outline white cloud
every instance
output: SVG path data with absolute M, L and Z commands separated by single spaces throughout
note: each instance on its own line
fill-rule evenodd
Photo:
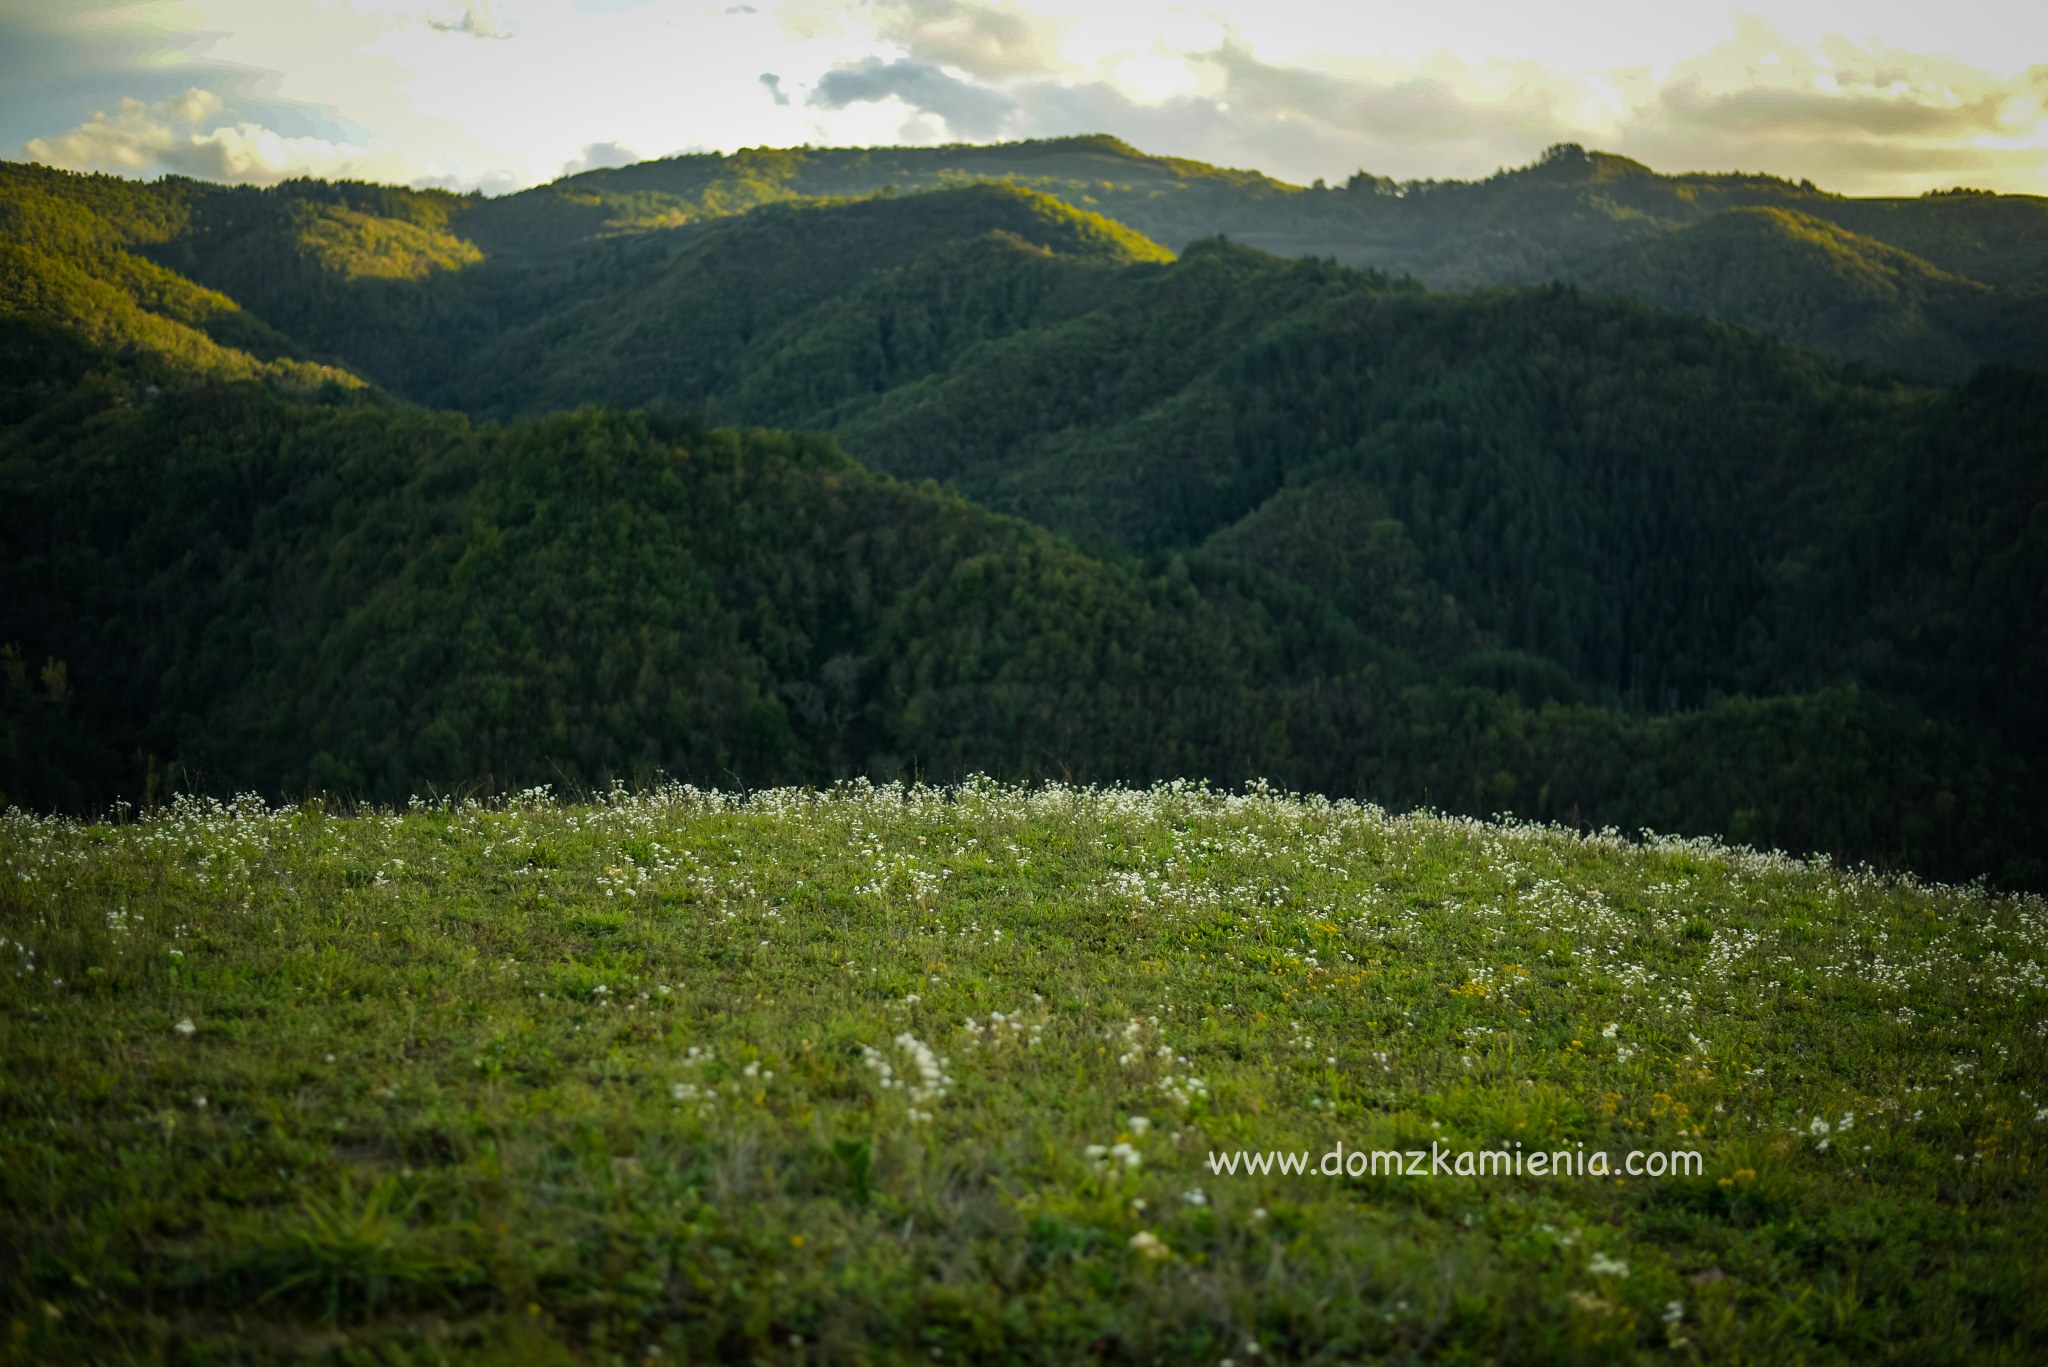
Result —
M 578 156 L 563 165 L 561 175 L 570 176 L 596 169 L 618 167 L 633 164 L 643 159 L 639 153 L 619 142 L 588 143 Z
M 1954 58 L 1924 56 L 1834 35 L 1814 45 L 1795 42 L 1766 20 L 1739 15 L 1731 38 L 1657 71 L 1626 69 L 1568 74 L 1532 60 L 1469 60 L 1443 48 L 1416 58 L 1327 57 L 1296 62 L 1271 61 L 1233 31 L 1205 50 L 1168 53 L 1157 42 L 1131 55 L 1094 32 L 1087 63 L 1076 59 L 1058 75 L 978 82 L 934 64 L 872 58 L 826 75 L 817 87 L 835 108 L 855 99 L 891 99 L 943 122 L 957 137 L 1038 136 L 1108 130 L 1148 150 L 1259 168 L 1289 179 L 1338 178 L 1359 167 L 1400 178 L 1474 177 L 1527 162 L 1553 142 L 1576 141 L 1636 157 L 1664 170 L 1763 170 L 1853 193 L 1909 193 L 1957 184 L 2040 191 L 2048 181 L 2048 67 L 2001 76 Z
M 260 181 L 301 173 L 492 188 L 525 185 L 635 149 L 936 141 L 1108 131 L 1148 150 L 1258 168 L 1297 182 L 1364 169 L 1401 178 L 1468 177 L 1527 162 L 1549 143 L 1571 140 L 1633 156 L 1663 170 L 1761 169 L 1856 193 L 1907 193 L 1959 183 L 2048 192 L 2048 67 L 2025 67 L 2025 54 L 2048 51 L 2048 6 L 2019 16 L 1999 0 L 1946 0 L 1940 9 L 1895 0 L 1750 0 L 1771 18 L 1641 6 L 1638 0 L 1565 0 L 1543 8 L 1493 0 L 1438 0 L 1430 6 L 1337 8 L 1322 0 L 871 0 L 575 0 L 137 0 L 96 8 L 22 0 L 30 21 L 0 14 L 0 124 L 32 158 L 144 175 L 162 171 Z
M 1678 63 L 1613 125 L 1610 141 L 1649 162 L 1672 167 L 1736 167 L 1816 180 L 1832 188 L 1858 193 L 1911 192 L 1960 184 L 2039 192 L 2048 189 L 2048 65 L 2003 77 L 1958 59 L 1910 53 L 1835 35 L 1813 46 L 1793 41 L 1762 19 L 1744 17 L 1733 39 L 1696 58 Z
M 112 112 L 98 111 L 72 130 L 54 138 L 29 140 L 24 149 L 31 159 L 67 169 L 138 174 L 167 171 L 210 180 L 267 184 L 298 175 L 363 178 L 403 176 L 409 171 L 404 159 L 384 150 L 310 137 L 287 137 L 253 122 L 232 119 L 219 95 L 193 87 L 155 105 L 125 98 Z
M 1063 18 L 1002 6 L 985 5 L 969 0 L 910 0 L 906 3 L 888 3 L 876 7 L 876 28 L 882 37 L 903 47 L 908 56 L 921 62 L 950 66 L 975 78 L 999 80 L 1052 74 L 1063 66 L 1059 53 L 1061 34 L 1068 24 Z

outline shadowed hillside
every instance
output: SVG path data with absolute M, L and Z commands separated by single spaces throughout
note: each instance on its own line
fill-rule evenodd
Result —
M 676 237 L 760 208 L 1001 182 L 1120 222 L 1173 250 L 1218 234 L 1286 256 L 1322 256 L 1447 288 L 1571 281 L 1777 333 L 1797 343 L 1929 380 L 1957 380 L 1983 362 L 2041 363 L 2042 298 L 2048 294 L 2048 200 L 1961 191 L 1906 199 L 1854 199 L 1770 176 L 1708 173 L 1662 175 L 1626 158 L 1560 145 L 1534 164 L 1475 182 L 1393 181 L 1361 171 L 1342 186 L 1295 187 L 1259 174 L 1146 154 L 1112 137 L 1094 136 L 988 146 L 851 149 L 748 149 L 728 155 L 696 154 L 588 172 L 503 198 L 297 181 L 263 191 L 168 179 L 150 188 L 9 167 L 7 185 L 38 178 L 38 191 L 113 206 L 116 235 L 149 245 L 145 254 L 231 296 L 295 338 L 351 358 L 386 384 L 408 388 L 451 349 L 468 349 L 584 293 L 592 279 L 659 271 Z M 632 246 L 664 241 L 646 256 Z
M 1915 375 L 1965 375 L 1981 357 L 2001 355 L 2040 366 L 2048 355 L 2048 295 L 2004 295 L 1981 283 L 1941 271 L 1920 258 L 1807 214 L 1772 207 L 1734 210 L 1619 249 L 1582 274 L 1589 288 L 1635 296 L 1660 309 L 1727 320 L 1807 347 Z
M 1987 359 L 2039 363 L 2040 298 L 2048 291 L 2048 200 L 1971 192 L 1900 199 L 1853 199 L 1769 176 L 1730 174 L 1662 175 L 1626 158 L 1562 145 L 1537 163 L 1478 182 L 1392 181 L 1361 172 L 1343 186 L 1303 188 L 1249 172 L 1148 155 L 1112 137 L 1084 137 L 992 146 L 876 149 L 750 149 L 729 155 L 699 154 L 586 173 L 482 206 L 470 220 L 477 238 L 495 250 L 537 256 L 575 251 L 576 244 L 731 215 L 776 201 L 943 188 L 972 180 L 998 180 L 1032 188 L 1124 222 L 1174 249 L 1219 233 L 1282 255 L 1311 255 L 1419 278 L 1441 288 L 1567 280 L 1634 293 L 1657 305 L 1763 328 L 1799 343 L 1926 378 L 1954 379 Z M 1769 209 L 1830 225 L 1829 252 L 1879 257 L 1876 271 L 1909 279 L 1950 276 L 1932 322 L 1917 317 L 1920 292 L 1838 282 L 1814 302 L 1830 312 L 1853 309 L 1865 316 L 1815 323 L 1793 299 L 1812 292 L 1816 267 L 1799 262 L 1782 218 L 1773 231 L 1742 217 L 1698 235 L 1684 231 L 1744 209 Z M 1746 274 L 1741 285 L 1713 283 L 1729 268 Z M 1817 239 L 1810 225 L 1792 235 L 1810 249 Z M 1819 267 L 1820 275 L 1845 273 L 1836 261 Z
M 17 593 L 0 614 L 6 657 L 0 787 L 20 801 L 79 805 L 186 785 L 370 793 L 668 772 L 707 782 L 815 781 L 853 773 L 1269 780 L 1383 801 L 1692 832 L 2038 882 L 2048 567 L 2042 374 L 1993 366 L 1952 390 L 1901 383 L 1755 333 L 1558 286 L 1434 294 L 1414 280 L 1202 238 L 1176 255 L 1119 223 L 1018 183 L 790 202 L 615 230 L 575 250 L 521 253 L 475 228 L 508 201 L 305 181 L 263 191 L 8 169 L 4 183 L 20 264 L 0 331 L 9 366 L 0 394 L 1 554 Z M 1616 249 L 1614 288 L 1686 280 L 1700 309 L 1961 356 L 1975 303 L 2022 311 L 2026 301 L 1790 210 L 1740 209 Z M 1499 183 L 1378 196 L 1494 195 L 1520 184 L 1582 209 L 1588 186 L 1641 198 L 1662 182 L 1628 163 L 1566 151 Z M 1136 155 L 1100 140 L 986 152 L 1041 166 Z M 826 165 L 858 178 L 891 158 L 784 157 L 784 188 Z M 1277 202 L 1331 195 L 1218 176 L 1206 190 Z M 1738 261 L 1763 262 L 1806 294 L 1740 293 Z M 648 195 L 667 163 L 606 176 Z M 716 427 L 825 428 L 831 441 Z M 1201 168 L 1157 162 L 1158 193 Z

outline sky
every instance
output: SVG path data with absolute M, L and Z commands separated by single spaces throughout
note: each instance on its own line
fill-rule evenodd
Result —
M 1956 186 L 2048 194 L 2048 4 L 1996 0 L 1760 0 L 1737 10 L 1653 0 L 1215 0 L 1021 0 L 264 0 L 0 0 L 0 155 L 76 169 L 264 183 L 304 174 L 505 193 L 596 166 L 744 146 L 930 144 L 1108 132 L 1151 152 L 1261 170 L 1299 184 L 1367 171 L 1400 179 L 1482 178 L 1566 140 L 1633 157 L 1661 171 L 1764 171 L 1850 194 L 1909 194 Z

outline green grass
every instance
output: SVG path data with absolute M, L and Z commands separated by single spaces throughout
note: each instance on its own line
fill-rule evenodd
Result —
M 1269 794 L 974 786 L 718 796 L 679 788 L 563 806 L 543 795 L 358 814 L 189 802 L 122 824 L 0 818 L 0 1358 L 18 1362 L 867 1361 L 2041 1361 L 2048 903 L 1821 867 L 1740 849 L 1439 818 Z M 1210 1150 L 1324 1150 L 1346 1148 L 1698 1150 L 1705 1174 L 1677 1179 L 1216 1175 Z

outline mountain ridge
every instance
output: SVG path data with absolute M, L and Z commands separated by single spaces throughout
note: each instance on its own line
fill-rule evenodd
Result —
M 1091 135 L 1018 143 L 906 148 L 751 148 L 728 154 L 691 154 L 582 173 L 498 198 L 362 185 L 289 181 L 268 191 L 165 178 L 156 217 L 198 224 L 165 263 L 237 297 L 251 293 L 246 271 L 218 273 L 203 244 L 233 236 L 228 226 L 279 211 L 312 219 L 345 273 L 371 259 L 418 262 L 461 257 L 548 274 L 624 241 L 696 228 L 776 203 L 819 202 L 991 182 L 1013 184 L 1121 223 L 1173 250 L 1219 234 L 1286 256 L 1319 256 L 1452 289 L 1562 281 L 1635 293 L 1649 303 L 1776 331 L 1803 345 L 1928 380 L 1955 381 L 1983 362 L 2043 363 L 2034 336 L 2048 306 L 2048 198 L 1958 191 L 1903 198 L 1854 199 L 1775 177 L 1733 173 L 1661 174 L 1623 157 L 1560 144 L 1533 163 L 1478 181 L 1394 181 L 1361 171 L 1343 186 L 1296 187 L 1261 174 L 1146 154 L 1111 136 Z M 1685 285 L 1685 251 L 1667 241 L 1727 212 L 1780 209 L 1916 258 L 1908 274 L 1954 277 L 1966 286 L 1947 290 L 1933 340 L 1910 319 L 1825 326 Z M 1746 262 L 1750 295 L 1811 287 L 1812 276 L 1764 254 Z M 312 313 L 280 304 L 271 309 L 287 332 Z M 1677 252 L 1678 280 L 1644 265 Z M 477 306 L 460 288 L 445 292 L 456 310 Z M 1854 313 L 1855 290 L 1822 306 Z
M 462 234 L 475 200 L 370 186 L 301 184 L 270 192 L 71 178 L 13 166 L 0 171 L 0 210 L 38 233 L 0 332 L 11 365 L 0 401 L 1 553 L 12 579 L 44 587 L 0 614 L 10 656 L 0 786 L 36 801 L 97 802 L 154 785 L 147 760 L 205 780 L 401 797 L 414 785 L 670 771 L 754 783 L 858 774 L 1265 778 L 1322 791 L 1706 833 L 2024 881 L 2038 879 L 2036 775 L 2048 759 L 2043 425 L 2048 379 L 1992 365 L 1953 389 L 1913 383 L 1750 331 L 1560 284 L 1435 293 L 1414 279 L 1203 237 L 1175 252 L 1115 221 L 1017 183 L 787 202 L 607 239 L 560 259 L 503 260 Z M 1920 289 L 1982 289 L 1780 210 L 1750 218 Z M 196 347 L 191 300 L 277 348 L 278 364 Z M 1563 184 L 1634 185 L 1647 171 L 1559 156 L 1535 173 Z M 838 445 L 763 430 L 823 428 Z

